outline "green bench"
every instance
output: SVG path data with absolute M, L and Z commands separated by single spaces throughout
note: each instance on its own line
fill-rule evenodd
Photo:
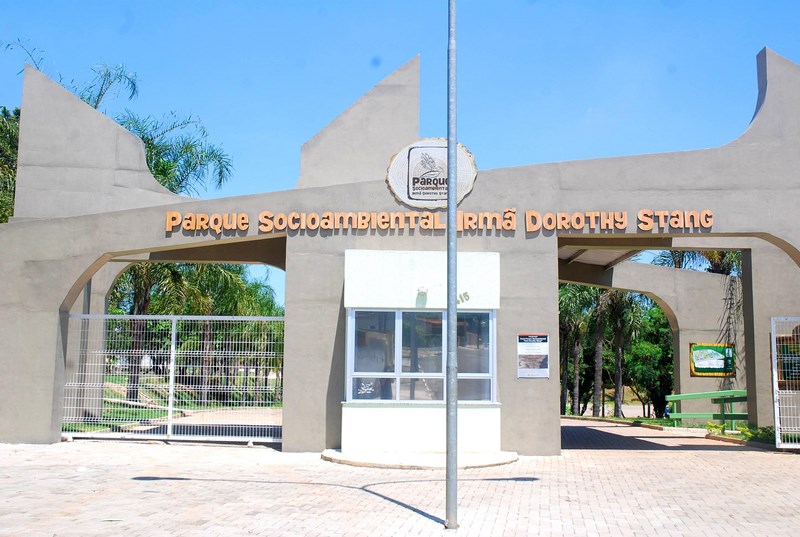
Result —
M 735 403 L 747 401 L 747 390 L 723 390 L 718 391 L 670 395 L 665 398 L 670 406 L 670 419 L 673 419 L 673 425 L 676 425 L 678 420 L 687 419 L 707 419 L 720 420 L 724 426 L 726 421 L 730 421 L 730 430 L 736 430 L 736 421 L 748 421 L 748 413 L 737 413 L 735 410 Z M 695 399 L 711 399 L 712 404 L 719 404 L 719 412 L 673 412 L 675 402 Z

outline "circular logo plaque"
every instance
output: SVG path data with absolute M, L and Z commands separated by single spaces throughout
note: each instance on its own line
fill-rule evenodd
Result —
M 393 156 L 388 168 L 386 180 L 391 191 L 399 201 L 409 206 L 419 208 L 445 208 L 447 204 L 447 140 L 442 138 L 431 138 L 417 141 L 403 149 Z M 471 153 L 462 145 L 458 143 L 457 154 L 457 167 L 456 190 L 457 203 L 460 203 L 473 188 L 477 175 L 477 170 Z

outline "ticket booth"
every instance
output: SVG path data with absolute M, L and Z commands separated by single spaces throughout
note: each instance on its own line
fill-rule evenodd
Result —
M 345 306 L 347 310 L 346 380 L 342 419 L 342 453 L 421 452 L 445 452 L 447 293 L 446 252 L 347 250 L 345 254 Z M 458 254 L 457 279 L 458 305 L 457 324 L 458 370 L 458 443 L 460 452 L 500 452 L 500 405 L 497 399 L 496 370 L 496 313 L 499 306 L 499 254 L 492 252 L 464 252 Z

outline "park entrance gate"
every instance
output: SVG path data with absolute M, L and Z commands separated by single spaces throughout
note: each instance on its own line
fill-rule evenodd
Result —
M 773 383 L 774 392 L 776 444 L 778 448 L 800 449 L 800 317 L 777 317 L 771 319 Z
M 62 434 L 69 437 L 127 438 L 280 442 L 282 430 L 282 383 L 284 319 L 279 317 L 120 316 L 115 315 L 70 315 Z

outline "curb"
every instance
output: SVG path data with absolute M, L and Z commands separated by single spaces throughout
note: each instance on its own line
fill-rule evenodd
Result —
M 784 449 L 780 449 L 771 444 L 719 435 L 708 433 L 703 438 L 711 440 L 750 447 L 763 450 L 784 453 L 800 454 L 798 451 Z M 582 416 L 562 415 L 561 419 L 569 419 L 583 421 L 593 421 L 618 424 L 623 425 L 636 426 L 649 429 L 669 432 L 682 429 L 675 427 L 667 427 L 659 425 L 646 423 L 621 421 L 613 418 L 588 416 Z M 698 430 L 702 428 L 695 428 Z
M 635 426 L 656 430 L 661 430 L 661 431 L 674 429 L 676 428 L 665 428 L 664 426 L 653 424 L 638 422 L 623 421 L 618 419 L 605 417 L 584 416 L 560 415 L 561 419 L 566 419 L 584 421 L 593 421 L 618 424 L 622 425 Z
M 350 466 L 370 468 L 407 470 L 441 470 L 445 469 L 445 464 L 428 464 L 416 462 L 395 462 L 378 460 L 343 456 L 339 450 L 327 449 L 320 454 L 321 459 L 328 462 Z M 458 469 L 463 470 L 494 467 L 513 463 L 518 461 L 519 458 L 516 452 L 499 452 L 490 460 L 465 464 L 459 464 Z

